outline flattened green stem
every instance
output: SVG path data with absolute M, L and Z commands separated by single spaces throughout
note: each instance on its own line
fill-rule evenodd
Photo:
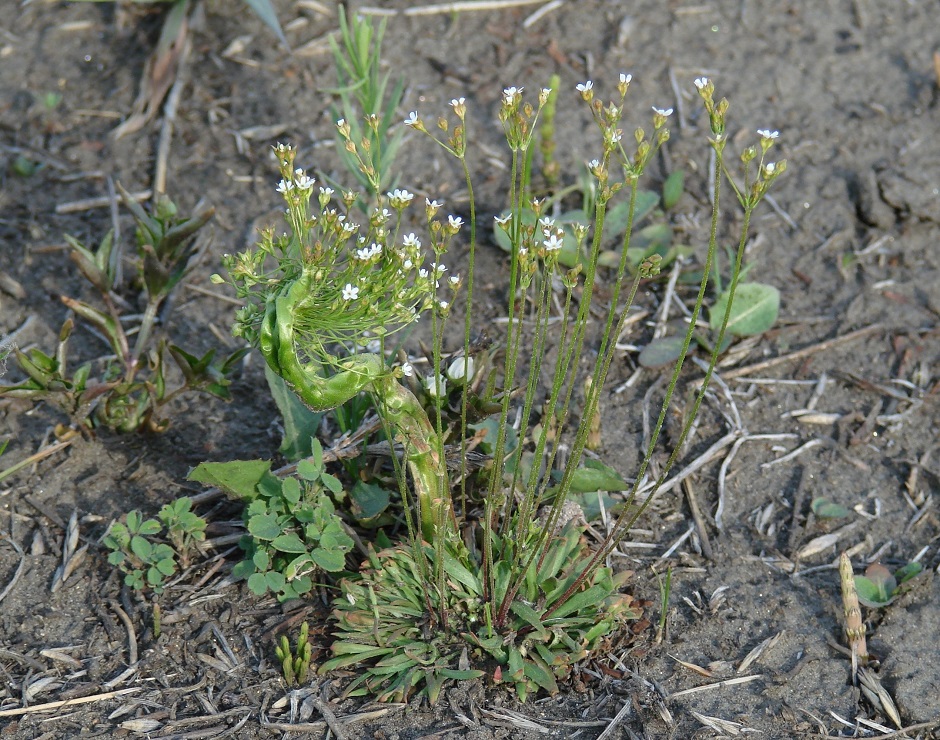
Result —
M 412 475 L 419 511 L 423 537 L 433 542 L 440 529 L 452 520 L 448 497 L 439 490 L 446 473 L 442 459 L 432 443 L 436 436 L 434 429 L 416 397 L 387 370 L 381 356 L 365 353 L 341 359 L 327 355 L 321 347 L 317 347 L 318 358 L 302 362 L 297 353 L 302 340 L 295 331 L 295 318 L 303 307 L 303 300 L 309 293 L 313 274 L 305 270 L 285 293 L 269 300 L 262 326 L 259 345 L 265 360 L 312 411 L 324 411 L 336 408 L 363 391 L 370 392 L 377 398 L 377 410 L 396 432 L 403 446 L 405 459 Z M 326 377 L 322 372 L 325 363 L 336 372 Z

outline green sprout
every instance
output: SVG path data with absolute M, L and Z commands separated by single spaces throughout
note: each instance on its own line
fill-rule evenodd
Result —
M 347 170 L 354 175 L 369 195 L 368 205 L 376 205 L 379 196 L 393 185 L 392 165 L 400 148 L 403 132 L 392 128 L 397 121 L 397 111 L 402 99 L 404 80 L 399 80 L 386 98 L 390 73 L 380 73 L 381 45 L 386 23 L 384 19 L 376 29 L 371 18 L 349 14 L 344 6 L 340 6 L 339 16 L 341 45 L 331 35 L 330 40 L 339 86 L 330 91 L 340 97 L 339 107 L 334 109 L 338 150 Z
M 66 236 L 74 263 L 99 294 L 99 307 L 63 295 L 62 302 L 83 322 L 106 339 L 113 356 L 104 360 L 100 377 L 92 375 L 93 362 L 87 362 L 71 371 L 69 344 L 76 322 L 68 317 L 60 330 L 55 352 L 51 355 L 34 348 L 26 352 L 14 348 L 15 362 L 28 379 L 17 384 L 0 386 L 0 396 L 47 401 L 60 409 L 84 430 L 103 427 L 124 433 L 145 430 L 163 432 L 170 422 L 159 414 L 160 409 L 180 394 L 194 389 L 228 401 L 230 377 L 247 350 L 237 350 L 222 362 L 214 361 L 215 349 L 199 357 L 154 335 L 171 295 L 184 277 L 196 252 L 196 237 L 215 212 L 210 208 L 201 208 L 191 217 L 179 216 L 176 205 L 164 196 L 157 197 L 152 214 L 146 211 L 119 185 L 124 202 L 135 218 L 138 265 L 137 281 L 147 303 L 136 324 L 128 324 L 114 293 L 125 287 L 121 278 L 120 250 L 110 231 L 95 249 L 88 248 L 72 237 Z M 168 388 L 166 356 L 168 352 L 184 378 L 182 384 L 173 389 Z
M 302 622 L 294 653 L 292 652 L 287 636 L 282 635 L 280 641 L 275 650 L 277 658 L 281 665 L 285 682 L 289 686 L 303 686 L 307 680 L 311 658 L 311 645 L 308 639 L 309 627 L 307 622 Z
M 881 608 L 889 605 L 905 590 L 903 586 L 923 571 L 923 566 L 917 562 L 911 562 L 898 569 L 893 573 L 887 568 L 879 563 L 873 563 L 867 567 L 864 575 L 854 575 L 855 585 L 859 602 L 871 608 Z

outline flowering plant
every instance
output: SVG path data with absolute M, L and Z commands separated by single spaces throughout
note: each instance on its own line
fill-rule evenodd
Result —
M 443 325 L 462 280 L 448 272 L 441 260 L 464 225 L 459 215 L 442 216 L 440 202 L 425 200 L 426 250 L 415 233 L 401 234 L 414 197 L 404 189 L 388 192 L 361 225 L 350 220 L 357 194 L 320 188 L 295 163 L 296 150 L 284 144 L 275 149 L 283 176 L 278 188 L 286 202 L 289 233 L 264 232 L 257 248 L 225 259 L 231 280 L 246 305 L 238 313 L 235 332 L 259 348 L 268 365 L 314 411 L 333 409 L 362 392 L 370 392 L 388 433 L 401 447 L 404 469 L 396 464 L 409 539 L 370 555 L 358 578 L 344 579 L 334 612 L 339 626 L 333 656 L 320 671 L 360 663 L 367 668 L 348 690 L 402 700 L 417 688 L 435 701 L 445 681 L 486 676 L 514 687 L 521 698 L 540 688 L 553 692 L 574 662 L 599 649 L 606 635 L 637 612 L 605 561 L 650 502 L 636 500 L 693 336 L 716 251 L 727 100 L 716 101 L 711 81 L 695 81 L 709 117 L 715 161 L 711 236 L 688 329 L 649 446 L 626 496 L 626 505 L 599 548 L 586 546 L 583 523 L 568 503 L 625 319 L 642 282 L 658 274 L 659 260 L 653 255 L 628 273 L 628 253 L 641 177 L 668 136 L 669 109 L 654 108 L 650 133 L 637 127 L 627 149 L 620 123 L 631 76 L 620 75 L 617 99 L 604 106 L 590 81 L 577 86 L 601 134 L 601 155 L 587 165 L 598 187 L 592 226 L 559 224 L 533 194 L 528 163 L 540 114 L 552 92 L 541 89 L 535 106 L 525 101 L 523 88 L 505 88 L 499 115 L 512 156 L 508 214 L 496 219 L 510 240 L 508 329 L 498 381 L 506 391 L 495 395 L 495 438 L 487 442 L 493 461 L 478 479 L 468 475 L 468 398 L 474 373 L 471 348 L 476 207 L 466 155 L 466 100 L 451 100 L 452 120 L 437 121 L 446 138 L 436 139 L 415 111 L 403 123 L 431 137 L 462 164 L 470 197 L 469 254 L 463 351 L 445 374 L 461 388 L 460 422 L 444 427 L 441 410 L 447 391 L 443 360 Z M 761 132 L 760 144 L 744 151 L 744 184 L 728 179 L 745 213 L 736 264 L 710 365 L 675 450 L 681 448 L 716 364 L 736 290 L 750 215 L 786 164 L 765 161 L 777 133 Z M 433 341 L 431 374 L 423 383 L 436 402 L 427 409 L 403 380 L 416 372 L 410 362 L 390 368 L 385 357 L 385 339 L 423 314 L 430 316 Z M 624 196 L 628 205 L 627 225 L 600 336 L 588 335 L 608 204 Z M 587 341 L 598 341 L 578 420 L 571 401 Z M 574 236 L 585 259 L 565 271 L 558 263 L 565 236 Z M 459 476 L 452 477 L 445 459 L 445 437 L 455 432 L 460 443 Z M 529 377 L 519 380 L 525 324 Z M 679 455 L 674 450 L 657 481 L 653 496 Z M 565 463 L 555 470 L 562 438 L 570 448 Z M 513 440 L 511 417 L 518 417 L 521 439 Z M 551 370 L 545 359 L 551 345 L 558 355 Z M 340 137 L 349 137 L 346 121 L 338 122 Z M 549 331 L 557 317 L 561 331 Z M 522 218 L 530 209 L 538 220 Z M 758 160 L 756 177 L 748 166 Z

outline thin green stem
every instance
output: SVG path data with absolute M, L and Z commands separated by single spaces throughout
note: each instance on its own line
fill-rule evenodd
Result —
M 465 156 L 461 156 L 460 160 L 463 167 L 469 198 L 470 241 L 464 332 L 464 380 L 461 397 L 461 414 L 460 431 L 461 457 L 460 490 L 461 516 L 466 518 L 467 441 L 467 427 L 470 378 L 470 347 L 472 323 L 473 292 L 475 273 L 476 229 L 476 206 L 471 177 Z
M 714 346 L 709 367 L 700 392 L 693 406 L 692 412 L 656 484 L 645 502 L 631 514 L 631 510 L 641 482 L 652 458 L 685 358 L 694 335 L 695 326 L 701 311 L 717 246 L 717 233 L 722 165 L 721 152 L 716 152 L 713 176 L 715 184 L 715 196 L 713 204 L 709 245 L 699 290 L 679 357 L 674 368 L 666 394 L 644 458 L 638 470 L 623 512 L 615 524 L 604 545 L 593 556 L 579 578 L 575 580 L 553 607 L 543 613 L 542 620 L 546 619 L 578 591 L 616 547 L 622 537 L 651 503 L 678 456 L 703 399 L 714 368 L 717 364 L 719 343 Z M 746 212 L 741 241 L 745 242 L 750 213 Z

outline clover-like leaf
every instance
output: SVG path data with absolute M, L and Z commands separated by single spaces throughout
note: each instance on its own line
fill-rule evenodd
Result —
M 269 541 L 273 540 L 281 534 L 282 528 L 278 521 L 278 517 L 273 514 L 267 513 L 253 516 L 249 519 L 247 527 L 249 534 L 261 540 Z

